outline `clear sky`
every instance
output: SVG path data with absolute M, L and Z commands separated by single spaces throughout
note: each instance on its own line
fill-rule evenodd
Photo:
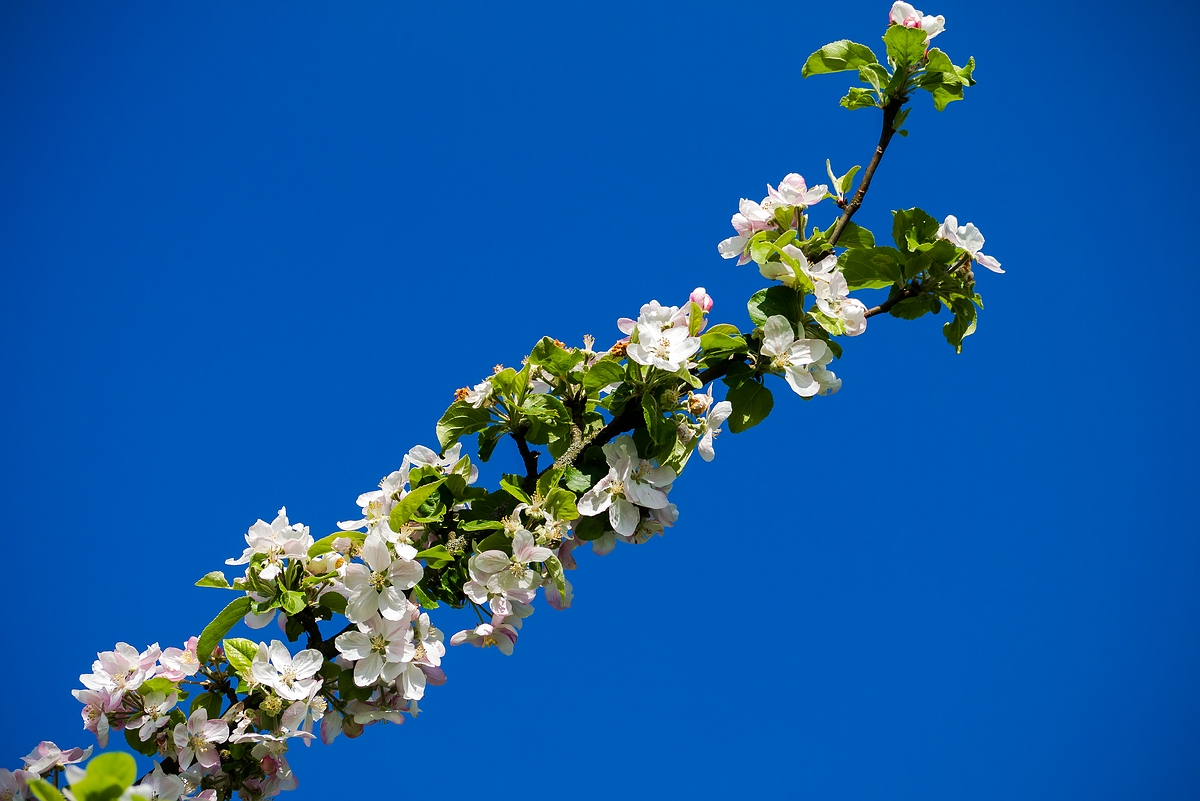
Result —
M 716 255 L 736 204 L 793 171 L 820 182 L 828 157 L 840 171 L 871 156 L 879 113 L 838 108 L 846 76 L 799 79 L 806 55 L 835 38 L 881 46 L 887 0 L 761 5 L 691 2 L 573 4 L 59 3 L 8 0 L 0 9 L 0 517 L 4 540 L 1 766 L 14 767 L 39 739 L 87 745 L 71 690 L 96 653 L 116 643 L 181 645 L 227 600 L 191 582 L 242 550 L 245 528 L 283 506 L 321 537 L 416 443 L 435 444 L 433 425 L 456 389 L 520 358 L 540 336 L 617 338 L 615 321 L 651 298 L 678 304 L 699 284 L 716 298 L 713 320 L 747 325 L 744 300 L 766 280 Z M 513 655 L 455 648 L 419 719 L 294 755 L 301 799 L 437 793 L 438 797 L 940 799 L 1192 799 L 1200 796 L 1200 534 L 1194 512 L 1197 450 L 1195 312 L 1175 295 L 1195 273 L 1196 112 L 1189 91 L 1198 7 L 1189 3 L 1043 3 L 1020 8 L 947 0 L 923 10 L 948 17 L 938 44 L 960 63 L 975 55 L 979 85 L 941 115 L 918 96 L 906 140 L 897 139 L 857 220 L 887 237 L 891 209 L 916 205 L 978 224 L 1007 275 L 978 275 L 987 309 L 960 357 L 943 342 L 939 319 L 874 318 L 837 367 L 843 392 L 805 404 L 785 391 L 762 427 L 720 440 L 715 463 L 694 464 L 672 493 L 683 517 L 663 540 L 580 559 L 573 610 L 534 614 Z M 495 466 L 516 461 L 502 445 Z

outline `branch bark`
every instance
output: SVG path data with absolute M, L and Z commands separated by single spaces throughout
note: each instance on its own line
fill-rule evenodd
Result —
M 854 215 L 863 203 L 873 177 L 891 140 L 895 134 L 894 123 L 908 97 L 901 95 L 889 101 L 883 110 L 883 124 L 878 144 L 874 154 L 864 173 L 858 189 L 838 220 L 828 242 L 831 247 L 835 245 Z

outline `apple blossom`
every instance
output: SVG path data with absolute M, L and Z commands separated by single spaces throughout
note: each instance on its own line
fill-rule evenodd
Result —
M 939 14 L 937 17 L 925 15 L 910 4 L 902 0 L 898 0 L 892 6 L 889 17 L 891 23 L 911 28 L 919 28 L 927 34 L 926 42 L 928 42 L 945 30 L 945 18 Z
M 178 698 L 177 693 L 173 692 L 168 695 L 158 691 L 154 691 L 145 695 L 143 699 L 143 711 L 141 715 L 130 720 L 128 725 L 130 729 L 138 728 L 138 736 L 142 741 L 146 741 L 160 729 L 168 724 L 170 711 L 176 706 Z
M 702 458 L 706 461 L 712 461 L 715 455 L 713 447 L 713 441 L 721 432 L 720 427 L 732 412 L 732 406 L 729 401 L 721 401 L 715 405 L 704 420 L 704 433 L 698 446 L 698 450 Z
M 1000 262 L 993 258 L 982 253 L 981 249 L 984 244 L 985 240 L 978 228 L 972 222 L 960 227 L 957 218 L 953 215 L 947 215 L 938 233 L 939 238 L 947 240 L 956 246 L 965 250 L 970 254 L 970 258 L 995 273 L 1003 273 Z
M 349 594 L 346 613 L 351 622 L 362 622 L 377 613 L 390 620 L 403 620 L 408 614 L 407 600 L 402 593 L 416 585 L 422 579 L 423 569 L 414 559 L 417 552 L 411 545 L 395 544 L 396 556 L 393 560 L 389 545 L 381 538 L 373 534 L 364 541 L 361 555 L 366 565 L 354 563 L 346 567 L 345 586 Z
M 831 319 L 839 320 L 846 336 L 858 336 L 865 332 L 867 326 L 866 315 L 867 309 L 861 301 L 849 297 L 848 285 L 844 275 L 839 271 L 834 271 L 825 275 L 814 277 L 815 298 L 818 308 Z
M 610 468 L 609 473 L 578 500 L 578 511 L 585 516 L 595 516 L 607 510 L 613 530 L 619 534 L 631 535 L 636 529 L 640 516 L 638 505 L 649 509 L 665 507 L 668 503 L 666 492 L 660 488 L 668 486 L 676 477 L 674 471 L 666 467 L 646 468 L 638 458 L 636 448 L 631 437 L 622 435 L 602 448 Z
M 191 714 L 186 723 L 177 723 L 173 731 L 173 740 L 178 751 L 180 767 L 185 770 L 195 761 L 204 768 L 214 768 L 220 764 L 220 758 L 215 746 L 226 741 L 229 735 L 229 725 L 223 720 L 209 720 L 207 711 L 203 708 L 198 708 Z
M 287 647 L 280 640 L 273 640 L 267 650 L 270 662 L 256 658 L 252 663 L 252 675 L 260 684 L 270 687 L 283 698 L 289 700 L 298 700 L 308 696 L 314 683 L 319 683 L 320 679 L 313 679 L 325 660 L 320 652 L 314 649 L 302 650 L 293 657 Z
M 517 639 L 517 628 L 520 624 L 520 620 L 498 616 L 493 616 L 491 623 L 482 623 L 473 629 L 458 632 L 451 637 L 451 645 L 459 645 L 467 642 L 477 647 L 486 648 L 494 646 L 502 653 L 507 656 L 512 654 L 514 645 Z
M 795 173 L 790 173 L 780 182 L 778 190 L 768 184 L 768 197 L 762 204 L 764 209 L 771 209 L 781 207 L 793 207 L 804 209 L 817 203 L 828 196 L 828 187 L 824 185 L 819 185 L 809 189 L 803 177 Z
M 265 554 L 267 559 L 257 575 L 266 582 L 278 576 L 282 568 L 283 560 L 287 558 L 304 559 L 313 543 L 308 527 L 301 524 L 290 524 L 286 514 L 286 508 L 281 508 L 273 522 L 269 524 L 260 519 L 249 529 L 246 535 L 247 547 L 241 557 L 224 561 L 228 565 L 248 564 L 256 554 Z
M 163 650 L 159 661 L 161 665 L 157 674 L 175 682 L 179 682 L 198 673 L 200 665 L 196 652 L 198 638 L 194 636 L 187 640 L 184 649 L 169 647 Z
M 354 680 L 356 685 L 363 687 L 373 684 L 381 678 L 388 683 L 394 681 L 406 662 L 411 661 L 417 651 L 413 642 L 413 630 L 407 619 L 397 620 L 386 619 L 377 614 L 357 624 L 358 630 L 340 634 L 335 641 L 336 648 L 348 660 L 354 662 Z
M 82 713 L 85 729 L 94 733 L 101 748 L 107 746 L 112 723 L 110 716 L 122 707 L 123 694 L 118 692 L 115 696 L 107 689 L 92 690 L 86 689 L 72 691 L 73 696 L 84 705 Z
M 791 323 L 782 314 L 768 318 L 763 330 L 762 354 L 770 358 L 770 368 L 784 372 L 787 382 L 798 395 L 807 398 L 816 395 L 820 388 L 808 368 L 819 361 L 827 352 L 827 347 L 823 341 L 811 339 L 797 339 Z
M 135 690 L 147 679 L 154 675 L 156 664 L 161 651 L 156 643 L 140 653 L 130 645 L 122 642 L 116 645 L 113 651 L 101 652 L 92 667 L 93 673 L 80 675 L 80 680 L 86 688 L 93 690 L 106 690 L 118 696 L 126 691 Z
M 27 755 L 23 759 L 26 770 L 34 774 L 45 775 L 52 770 L 81 762 L 89 757 L 93 750 L 91 746 L 85 749 L 75 747 L 64 752 L 54 743 L 50 741 L 42 741 Z

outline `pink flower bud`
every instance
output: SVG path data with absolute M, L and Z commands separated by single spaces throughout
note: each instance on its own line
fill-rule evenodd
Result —
M 690 300 L 698 306 L 702 311 L 707 312 L 711 311 L 713 304 L 713 300 L 706 292 L 704 287 L 698 287 L 690 294 Z

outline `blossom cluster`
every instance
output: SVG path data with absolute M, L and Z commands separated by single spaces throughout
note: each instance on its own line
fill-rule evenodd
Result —
M 320 540 L 281 508 L 270 523 L 259 519 L 246 531 L 244 552 L 225 561 L 243 572 L 232 580 L 215 570 L 196 583 L 236 596 L 212 622 L 180 647 L 138 649 L 124 642 L 100 654 L 74 694 L 81 704 L 84 727 L 106 748 L 114 731 L 155 765 L 121 799 L 262 799 L 299 786 L 288 757 L 294 744 L 358 737 L 370 726 L 418 717 L 428 687 L 446 684 L 447 644 L 492 648 L 510 656 L 541 592 L 552 610 L 569 609 L 575 591 L 565 572 L 577 569 L 576 551 L 590 543 L 593 554 L 607 556 L 618 544 L 643 545 L 677 523 L 680 512 L 670 495 L 695 453 L 712 462 L 722 430 L 740 433 L 760 423 L 774 407 L 770 386 L 783 386 L 805 400 L 839 391 L 843 381 L 829 368 L 843 353 L 838 338 L 861 336 L 876 313 L 910 320 L 948 308 L 954 316 L 942 330 L 956 348 L 975 328 L 975 262 L 1000 274 L 977 227 L 947 215 L 941 223 L 918 208 L 893 212 L 894 247 L 876 246 L 873 233 L 851 221 L 865 189 L 848 201 L 857 167 L 837 178 L 827 160 L 831 184 L 810 186 L 799 173 L 789 173 L 758 202 L 743 198 L 731 221 L 736 234 L 718 243 L 718 253 L 743 265 L 753 261 L 771 284 L 749 298 L 750 329 L 709 322 L 715 301 L 699 286 L 678 306 L 651 301 L 615 324 L 620 336 L 605 350 L 585 335 L 581 349 L 545 336 L 514 369 L 497 365 L 492 374 L 460 391 L 437 425 L 437 447 L 413 446 L 375 488 L 356 497 L 357 513 Z M 30 798 L 47 778 L 83 788 L 101 756 L 82 769 L 92 751 L 42 742 L 16 771 L 0 770 L 0 801 Z M 941 34 L 946 22 L 897 1 L 889 13 L 889 36 L 918 41 Z M 504 439 L 512 440 L 526 472 L 500 476 L 497 490 L 480 487 L 480 467 Z M 274 623 L 289 643 L 306 637 L 306 647 L 229 636 L 239 622 L 254 632 Z M 845 41 L 813 54 L 822 72 L 850 69 Z M 430 615 L 469 609 L 476 617 L 447 638 Z M 813 208 L 832 197 L 839 211 L 827 229 L 809 227 Z M 851 293 L 862 289 L 888 292 L 873 309 Z M 475 451 L 469 454 L 462 438 L 473 436 Z

